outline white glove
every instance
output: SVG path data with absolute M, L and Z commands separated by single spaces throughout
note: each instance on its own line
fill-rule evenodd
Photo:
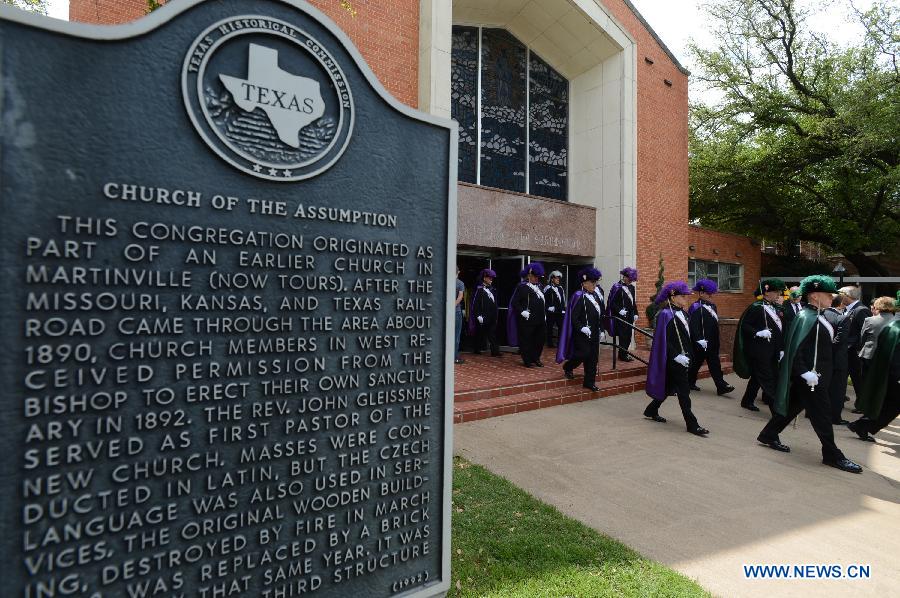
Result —
M 565 310 L 561 310 L 561 314 L 564 315 L 566 313 Z
M 697 341 L 697 342 L 705 352 L 706 348 L 707 350 L 708 345 L 708 341 L 704 339 L 701 339 Z
M 633 317 L 633 320 L 636 321 L 639 319 L 639 315 L 635 314 Z
M 580 329 L 582 333 L 586 335 L 589 339 L 591 336 L 591 329 L 587 326 L 585 326 Z
M 815 387 L 818 383 L 819 379 L 819 375 L 813 371 L 802 373 L 801 376 L 807 383 L 811 387 Z
M 784 351 L 780 351 L 778 360 L 779 362 L 783 359 L 784 355 Z
M 674 361 L 687 368 L 689 365 L 690 361 L 687 355 L 683 354 L 678 354 L 674 359 Z
M 760 338 L 771 339 L 772 335 L 772 334 L 771 330 L 767 329 L 766 329 L 758 331 L 755 335 L 755 336 Z
M 480 324 L 483 324 L 484 321 L 483 316 L 477 316 L 477 319 Z
M 555 307 L 553 306 L 551 306 L 547 308 L 547 311 L 553 313 L 551 312 L 555 312 Z
M 525 310 L 521 312 L 521 316 L 525 319 L 528 320 L 530 317 L 530 312 L 527 310 Z
M 623 308 L 618 312 L 620 316 L 624 316 L 623 317 L 627 315 L 627 311 Z
M 599 335 L 599 339 L 601 342 L 606 340 L 606 333 L 602 331 L 601 331 Z

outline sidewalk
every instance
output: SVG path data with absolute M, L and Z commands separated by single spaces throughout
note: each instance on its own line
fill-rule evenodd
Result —
M 711 434 L 705 439 L 687 434 L 674 396 L 660 410 L 670 422 L 658 425 L 640 417 L 648 398 L 643 392 L 454 425 L 455 452 L 506 478 L 569 515 L 625 543 L 645 555 L 684 573 L 718 596 L 892 596 L 900 585 L 900 433 L 900 419 L 879 435 L 878 444 L 864 443 L 843 427 L 835 428 L 836 441 L 848 457 L 864 465 L 863 475 L 848 474 L 822 465 L 819 443 L 803 416 L 780 437 L 793 451 L 786 455 L 756 444 L 755 438 L 767 419 L 767 410 L 754 414 L 738 407 L 745 382 L 732 375 L 727 377 L 738 389 L 728 398 L 716 397 L 710 380 L 701 381 L 702 393 L 693 393 L 694 413 Z M 777 564 L 870 565 L 870 579 L 788 580 L 747 580 L 743 573 L 742 564 Z

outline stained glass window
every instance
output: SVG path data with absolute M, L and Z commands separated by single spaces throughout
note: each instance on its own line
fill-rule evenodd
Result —
M 466 182 L 477 183 L 476 172 L 476 162 L 478 158 L 477 145 L 477 97 L 478 39 L 478 27 L 454 27 L 452 38 L 451 69 L 451 115 L 459 124 L 458 180 Z
M 529 92 L 529 149 L 530 193 L 545 197 L 563 200 L 567 199 L 568 96 L 568 81 L 532 52 L 529 58 L 530 85 Z
M 458 180 L 561 200 L 567 200 L 568 81 L 504 29 L 455 26 L 453 30 L 451 65 L 451 114 L 460 124 Z

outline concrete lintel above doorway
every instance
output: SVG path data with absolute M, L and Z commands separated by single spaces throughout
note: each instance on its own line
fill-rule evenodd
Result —
M 593 258 L 595 254 L 596 224 L 596 208 L 463 183 L 458 184 L 458 245 L 495 250 L 507 250 L 525 254 L 546 254 L 550 255 Z

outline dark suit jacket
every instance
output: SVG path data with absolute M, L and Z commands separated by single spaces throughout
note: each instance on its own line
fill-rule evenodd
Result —
M 851 351 L 858 353 L 861 347 L 861 332 L 865 319 L 872 316 L 871 310 L 860 301 L 855 304 L 852 309 L 847 310 L 846 315 L 851 321 L 848 334 L 848 346 Z

